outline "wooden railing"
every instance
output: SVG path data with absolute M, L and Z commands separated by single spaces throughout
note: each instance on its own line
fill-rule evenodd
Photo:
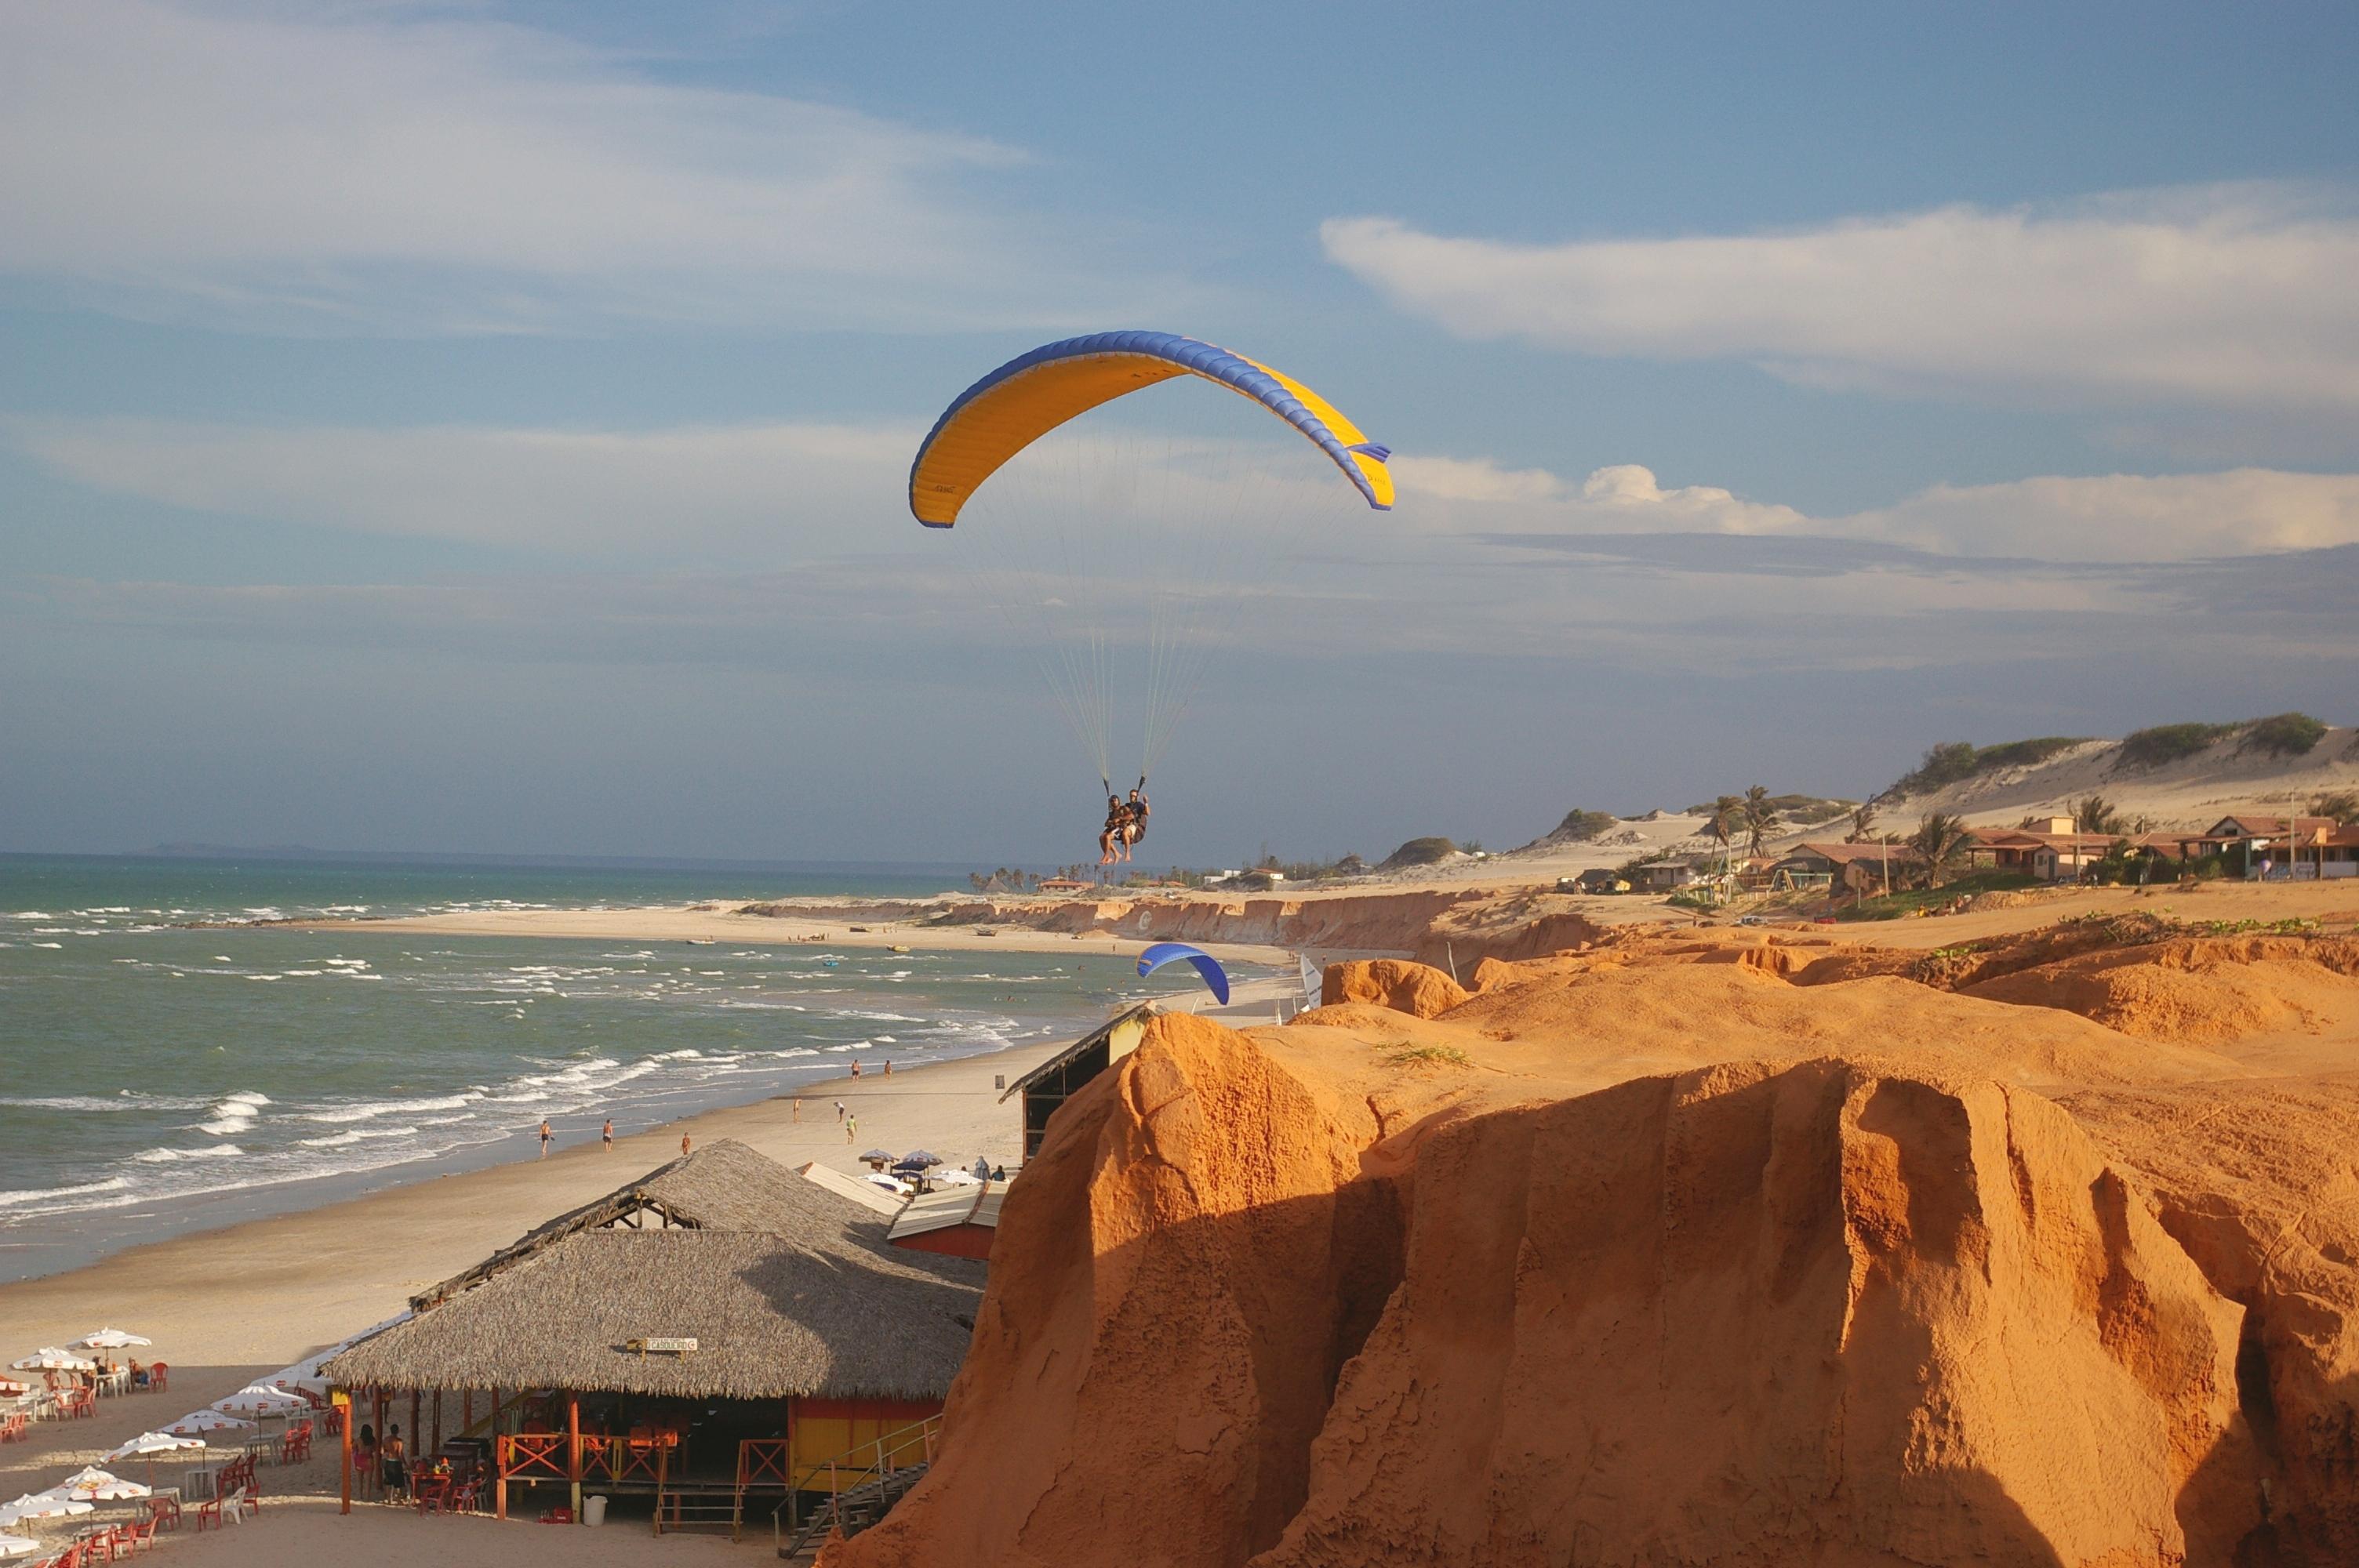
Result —
M 774 1515 L 774 1530 L 784 1554 L 786 1528 L 796 1529 L 799 1542 L 837 1520 L 844 1494 L 886 1480 L 898 1471 L 932 1463 L 940 1433 L 941 1416 L 938 1412 L 919 1422 L 886 1433 L 804 1470 Z M 798 1506 L 801 1491 L 828 1491 L 830 1498 L 806 1528 Z
M 525 1481 L 546 1480 L 562 1482 L 571 1481 L 569 1438 L 565 1433 L 503 1434 L 499 1439 L 496 1458 L 498 1479 Z

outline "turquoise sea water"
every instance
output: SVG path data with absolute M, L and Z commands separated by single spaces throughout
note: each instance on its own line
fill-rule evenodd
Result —
M 732 872 L 0 856 L 0 1280 L 52 1271 L 139 1240 L 291 1209 L 453 1169 L 530 1155 L 543 1117 L 565 1142 L 593 1135 L 606 1116 L 626 1133 L 716 1105 L 751 1102 L 886 1056 L 905 1066 L 1085 1029 L 1125 998 L 1177 989 L 1110 956 L 927 954 L 771 946 L 305 932 L 243 923 L 315 914 L 387 915 L 465 907 L 633 905 L 821 893 L 913 896 L 945 889 L 954 877 L 886 870 Z

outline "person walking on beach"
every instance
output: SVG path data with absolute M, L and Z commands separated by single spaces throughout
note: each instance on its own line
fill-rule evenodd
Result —
M 614 1146 L 614 1124 L 610 1117 L 604 1120 L 602 1130 L 602 1142 L 605 1152 L 611 1153 Z
M 845 1123 L 847 1146 L 856 1141 L 857 1118 L 855 1114 L 846 1117 Z
M 834 1101 L 834 1108 L 840 1123 L 845 1120 L 847 1111 L 846 1104 L 840 1098 Z
M 690 1135 L 683 1133 L 680 1144 L 681 1156 L 685 1157 L 690 1154 L 691 1148 L 691 1141 Z
M 850 1076 L 856 1080 L 862 1076 L 862 1065 L 856 1061 L 851 1065 Z
M 799 1097 L 795 1097 L 792 1102 L 792 1120 L 799 1123 L 800 1119 L 800 1103 Z
M 540 1156 L 545 1159 L 549 1152 L 552 1137 L 552 1130 L 549 1123 L 545 1118 L 539 1127 L 538 1133 Z
M 892 1075 L 892 1063 L 890 1058 L 885 1058 L 883 1065 L 883 1075 L 888 1076 Z
M 406 1446 L 398 1424 L 391 1424 L 388 1428 L 385 1442 L 380 1451 L 380 1475 L 386 1495 L 390 1498 L 407 1493 Z

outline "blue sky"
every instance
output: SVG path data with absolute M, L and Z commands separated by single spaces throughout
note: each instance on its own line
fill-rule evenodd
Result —
M 472 851 L 1060 860 L 1086 849 L 1091 787 L 1017 633 L 973 614 L 900 506 L 907 449 L 960 386 L 1033 342 L 1109 326 L 1157 326 L 1236 345 L 1311 381 L 1399 454 L 1400 508 L 1266 558 L 1159 776 L 1158 844 L 1183 860 L 1382 849 L 1424 831 L 1518 843 L 1577 804 L 1640 811 L 1752 784 L 1859 795 L 1931 743 L 2306 708 L 2343 723 L 2359 650 L 2359 18 L 2347 6 L 2201 7 L 1284 7 L 147 3 L 1 11 L 0 200 L 0 849 L 127 849 L 165 838 Z

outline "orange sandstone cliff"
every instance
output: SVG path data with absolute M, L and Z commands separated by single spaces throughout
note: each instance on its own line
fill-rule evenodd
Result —
M 1287 1027 L 1236 1033 L 1184 1015 L 1159 1019 L 1138 1051 L 1069 1102 L 1006 1202 L 983 1309 L 933 1471 L 878 1527 L 827 1548 L 827 1568 L 913 1565 L 1738 1564 L 2323 1564 L 2359 1563 L 2359 1074 L 2331 1069 L 2359 1048 L 2359 979 L 2333 948 L 2044 938 L 1976 955 L 1988 974 L 1957 974 L 1958 954 L 1888 957 L 1823 940 L 1654 933 L 1476 969 L 1473 995 L 1408 965 L 1337 967 L 1325 1005 Z M 2219 972 L 2214 1008 L 2179 977 Z

